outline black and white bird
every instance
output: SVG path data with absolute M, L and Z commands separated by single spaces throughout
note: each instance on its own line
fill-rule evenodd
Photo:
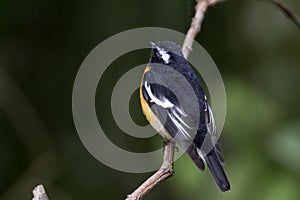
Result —
M 174 140 L 180 147 L 184 149 L 187 154 L 200 170 L 204 170 L 206 163 L 216 184 L 222 192 L 230 191 L 230 185 L 222 165 L 224 165 L 224 158 L 221 146 L 216 131 L 216 127 L 212 111 L 208 103 L 199 79 L 183 55 L 180 46 L 170 41 L 161 41 L 156 43 L 152 43 L 152 48 L 150 61 L 147 65 L 142 78 L 140 89 L 140 99 L 143 112 L 149 122 L 157 132 L 158 132 L 167 140 Z M 208 140 L 209 148 L 203 148 L 204 140 Z

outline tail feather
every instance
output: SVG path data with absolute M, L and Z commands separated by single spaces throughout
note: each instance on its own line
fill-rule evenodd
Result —
M 187 154 L 198 168 L 202 171 L 203 171 L 205 167 L 203 161 L 199 155 L 193 143 L 192 145 L 190 145 L 186 151 Z
M 222 192 L 229 191 L 230 189 L 230 185 L 223 168 L 218 159 L 213 149 L 212 151 L 207 154 L 204 158 L 209 169 L 216 184 Z

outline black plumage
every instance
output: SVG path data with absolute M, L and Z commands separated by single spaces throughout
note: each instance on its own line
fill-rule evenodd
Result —
M 216 133 L 215 124 L 211 110 L 205 96 L 204 91 L 198 78 L 185 58 L 183 57 L 180 46 L 168 41 L 163 41 L 152 45 L 151 57 L 142 79 L 141 86 L 140 95 L 143 111 L 150 123 L 161 135 L 167 139 L 174 139 L 177 144 L 186 151 L 187 155 L 189 156 L 199 169 L 204 170 L 204 160 L 207 165 L 219 189 L 224 192 L 230 190 L 230 185 L 225 173 L 221 164 L 225 164 L 221 146 Z M 211 145 L 207 152 L 201 148 L 206 137 Z

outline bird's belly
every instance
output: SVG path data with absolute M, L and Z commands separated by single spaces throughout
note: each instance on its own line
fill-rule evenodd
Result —
M 168 132 L 164 127 L 163 125 L 155 115 L 152 111 L 148 104 L 141 95 L 140 99 L 142 106 L 142 110 L 147 119 L 151 125 L 155 130 L 156 131 L 164 138 L 168 140 L 172 140 L 172 138 L 170 134 Z

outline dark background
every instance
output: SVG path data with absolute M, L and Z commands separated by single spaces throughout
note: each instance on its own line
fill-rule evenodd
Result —
M 114 170 L 102 164 L 91 156 L 81 142 L 74 126 L 72 115 L 72 89 L 76 74 L 83 60 L 92 49 L 108 37 L 129 29 L 148 26 L 165 27 L 185 33 L 188 28 L 194 12 L 194 1 L 190 0 L 175 1 L 169 0 L 141 1 L 137 0 L 121 1 L 102 1 L 90 0 L 84 1 L 32 0 L 27 1 L 9 0 L 0 0 L 0 190 L 0 200 L 31 199 L 31 189 L 40 182 L 45 185 L 51 200 L 112 199 L 122 199 L 153 173 L 139 174 L 130 174 Z M 300 199 L 300 158 L 300 110 L 298 104 L 300 100 L 300 30 L 274 6 L 264 1 L 246 0 L 242 1 L 230 0 L 224 3 L 209 9 L 197 40 L 209 53 L 219 68 L 225 83 L 228 104 L 226 121 L 222 139 L 226 162 L 226 170 L 231 182 L 232 188 L 230 193 L 220 193 L 213 182 L 207 170 L 202 174 L 185 155 L 175 162 L 175 175 L 150 193 L 145 199 L 234 199 L 295 200 Z M 109 131 L 108 137 L 119 146 L 136 151 L 146 151 L 161 147 L 162 139 L 157 136 L 151 139 L 158 142 L 131 138 L 120 131 L 111 118 L 110 108 L 110 97 L 113 86 L 120 76 L 133 66 L 147 62 L 149 50 L 127 54 L 115 62 L 107 71 L 97 91 L 96 100 L 97 113 L 101 112 L 104 116 L 101 122 Z M 140 124 L 146 123 L 139 109 L 138 97 L 134 94 L 131 107 L 133 119 Z M 300 2 L 296 0 L 281 0 L 300 14 Z

